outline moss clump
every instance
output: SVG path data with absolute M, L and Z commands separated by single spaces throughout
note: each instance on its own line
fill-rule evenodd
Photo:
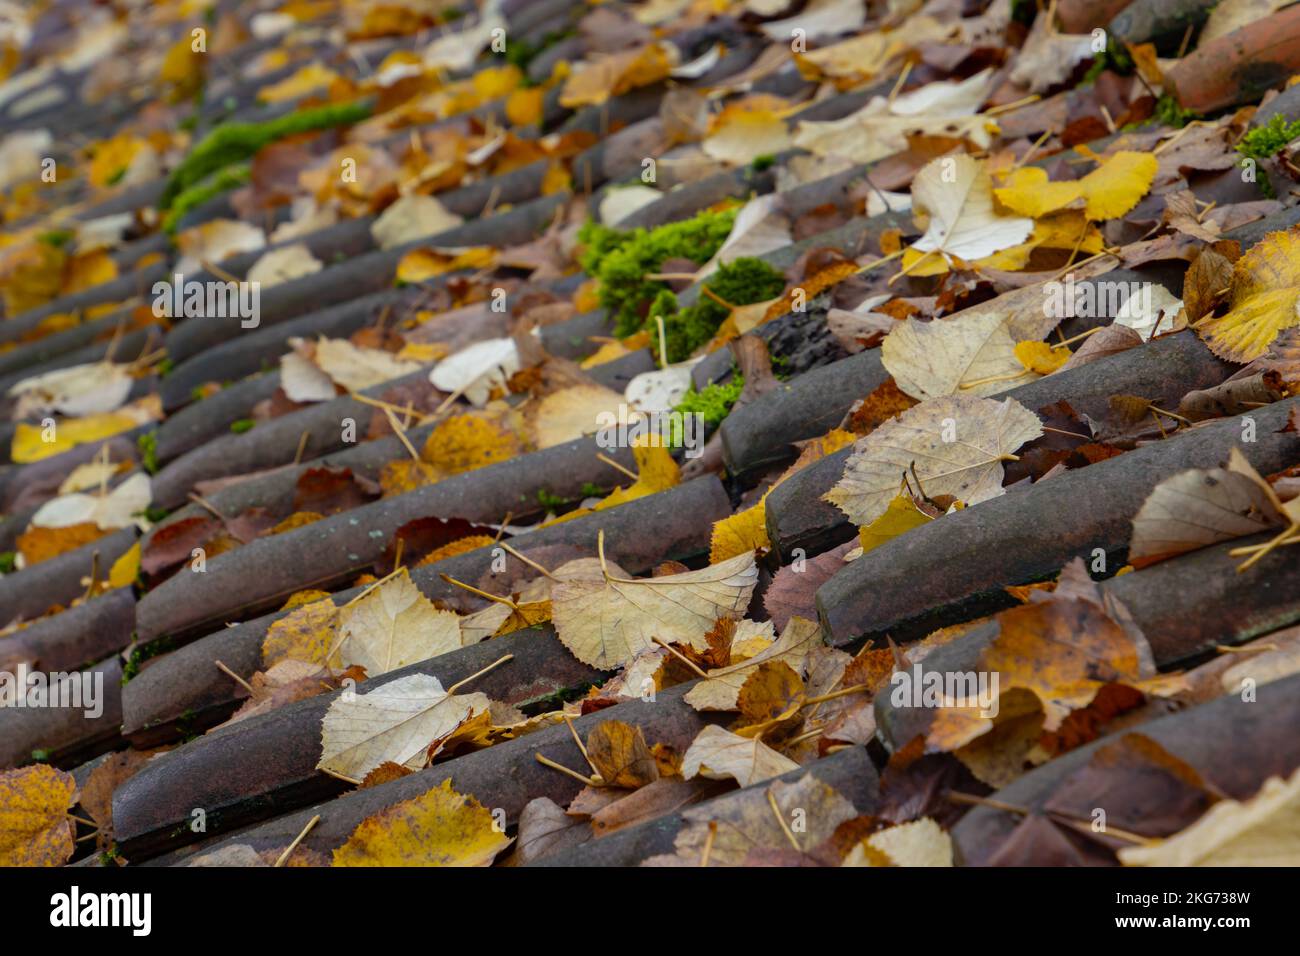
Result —
M 665 283 L 644 278 L 659 271 L 663 263 L 670 259 L 686 259 L 698 265 L 706 263 L 725 242 L 734 221 L 734 209 L 718 212 L 704 212 L 689 220 L 664 225 L 651 230 L 640 228 L 630 231 L 619 231 L 588 221 L 578 236 L 585 248 L 580 260 L 583 270 L 600 280 L 599 302 L 615 320 L 615 333 L 620 336 L 630 335 L 643 326 L 650 307 L 659 293 L 668 289 Z
M 710 384 L 700 391 L 690 390 L 673 410 L 682 414 L 701 414 L 707 428 L 712 429 L 721 423 L 727 416 L 738 399 L 744 386 L 744 376 L 737 371 L 728 382 Z
M 236 420 L 230 424 L 229 428 L 232 433 L 239 434 L 245 433 L 254 428 L 256 424 L 255 420 L 248 418 Z
M 123 687 L 139 673 L 144 663 L 153 658 L 174 649 L 176 643 L 169 637 L 162 637 L 146 645 L 137 645 L 133 647 L 123 667 L 121 681 Z
M 140 451 L 142 464 L 148 473 L 156 474 L 159 468 L 159 464 L 157 456 L 157 437 L 156 432 L 149 432 L 138 436 L 137 441 L 137 447 Z
M 756 172 L 763 172 L 770 168 L 775 164 L 776 160 L 775 156 L 768 154 L 763 154 L 754 158 L 751 164 L 751 168 Z
M 175 197 L 163 219 L 162 224 L 165 231 L 170 234 L 174 233 L 181 218 L 189 212 L 226 192 L 246 184 L 251 179 L 251 165 L 245 162 L 232 165 L 217 171 L 199 183 L 185 189 Z
M 182 193 L 224 168 L 249 159 L 268 144 L 292 135 L 352 124 L 371 116 L 371 106 L 363 101 L 345 104 L 333 104 L 296 111 L 267 121 L 246 123 L 229 123 L 213 129 L 171 173 L 159 202 L 159 209 L 168 210 Z
M 702 293 L 696 303 L 678 310 L 676 299 L 670 291 L 664 290 L 652 302 L 645 326 L 656 341 L 658 334 L 656 316 L 664 320 L 665 349 L 669 363 L 686 360 L 698 348 L 709 341 L 729 315 L 727 308 L 711 297 Z M 772 299 L 782 293 L 786 278 L 778 271 L 758 258 L 742 257 L 721 266 L 703 285 L 719 299 L 736 307 Z
M 1237 151 L 1246 156 L 1259 159 L 1272 157 L 1292 141 L 1300 136 L 1300 119 L 1289 123 L 1283 114 L 1275 114 L 1268 123 L 1249 131 L 1236 146 Z
M 1162 124 L 1173 127 L 1180 128 L 1199 118 L 1199 114 L 1195 111 L 1184 109 L 1172 95 L 1164 92 L 1157 101 L 1155 108 L 1155 116 Z
M 16 552 L 12 551 L 0 552 L 0 574 L 8 574 L 13 573 L 16 569 Z

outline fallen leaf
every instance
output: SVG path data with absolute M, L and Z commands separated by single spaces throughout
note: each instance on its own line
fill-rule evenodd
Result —
M 77 787 L 72 775 L 44 764 L 0 771 L 0 866 L 61 866 L 69 860 L 74 850 L 75 825 L 68 813 L 77 800 Z
M 552 590 L 552 612 L 558 638 L 579 660 L 599 669 L 617 668 L 655 645 L 654 639 L 706 649 L 705 636 L 719 617 L 738 617 L 743 614 L 758 578 L 753 554 L 745 554 L 699 570 L 648 579 L 628 579 L 616 565 L 603 566 L 599 559 L 581 559 L 567 563 L 553 573 L 559 579 Z
M 343 845 L 334 850 L 332 866 L 488 866 L 512 841 L 496 823 L 492 813 L 474 798 L 453 791 L 450 779 L 422 795 L 396 804 L 364 819 Z
M 954 396 L 926 401 L 881 426 L 855 444 L 842 478 L 823 498 L 838 506 L 856 525 L 868 525 L 884 514 L 912 467 L 927 496 L 951 495 L 970 506 L 1002 494 L 1002 465 L 1017 448 L 1043 434 L 1039 418 L 1009 398 L 999 403 L 989 399 Z
M 427 764 L 430 745 L 448 736 L 474 713 L 475 695 L 449 695 L 436 678 L 423 674 L 413 674 L 391 681 L 364 694 L 346 692 L 332 702 L 322 721 L 321 755 L 317 767 L 358 781 L 382 764 L 390 761 L 417 771 Z
M 708 725 L 698 734 L 683 757 L 682 776 L 688 780 L 698 775 L 711 779 L 734 778 L 743 788 L 799 768 L 798 764 L 769 747 L 756 737 L 752 739 L 739 736 L 715 725 Z

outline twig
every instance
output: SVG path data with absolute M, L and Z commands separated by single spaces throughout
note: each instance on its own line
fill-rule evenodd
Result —
M 559 771 L 587 785 L 595 787 L 600 787 L 604 786 L 604 782 L 583 775 L 555 761 L 551 760 L 540 753 L 536 753 L 535 758 L 538 762 L 546 766 Z
M 774 795 L 770 787 L 766 792 L 768 802 L 779 825 L 793 848 L 798 852 L 802 852 L 801 848 L 798 844 L 793 834 L 786 823 L 784 817 L 776 803 Z
M 514 659 L 512 654 L 506 654 L 497 660 L 454 684 L 445 691 L 449 697 L 462 687 L 499 666 Z
M 283 867 L 293 851 L 321 819 L 320 815 L 316 814 L 308 822 L 301 831 L 284 851 L 283 851 L 274 864 L 276 868 Z
M 217 668 L 240 685 L 253 696 L 257 693 L 250 683 L 232 670 L 219 659 L 214 662 Z

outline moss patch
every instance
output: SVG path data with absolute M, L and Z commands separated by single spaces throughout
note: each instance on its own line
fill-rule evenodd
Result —
M 171 173 L 159 202 L 160 210 L 169 210 L 181 194 L 223 169 L 249 159 L 268 144 L 292 135 L 352 124 L 368 118 L 372 111 L 370 105 L 362 102 L 343 104 L 334 104 L 296 111 L 274 119 L 260 122 L 227 123 L 214 129 L 206 135 Z
M 682 258 L 701 266 L 716 253 L 728 236 L 734 220 L 734 209 L 720 212 L 704 212 L 691 219 L 647 230 L 643 228 L 623 232 L 588 221 L 579 234 L 584 250 L 580 260 L 583 270 L 600 280 L 599 302 L 614 319 L 616 335 L 630 335 L 642 327 L 656 296 L 669 288 L 664 282 L 644 278 L 658 272 L 665 261 Z

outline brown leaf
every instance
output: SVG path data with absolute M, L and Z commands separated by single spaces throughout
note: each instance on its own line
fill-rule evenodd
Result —
M 615 720 L 606 720 L 596 726 L 588 736 L 587 743 L 588 754 L 604 781 L 612 786 L 634 789 L 652 782 L 658 778 L 658 770 L 640 728 Z

